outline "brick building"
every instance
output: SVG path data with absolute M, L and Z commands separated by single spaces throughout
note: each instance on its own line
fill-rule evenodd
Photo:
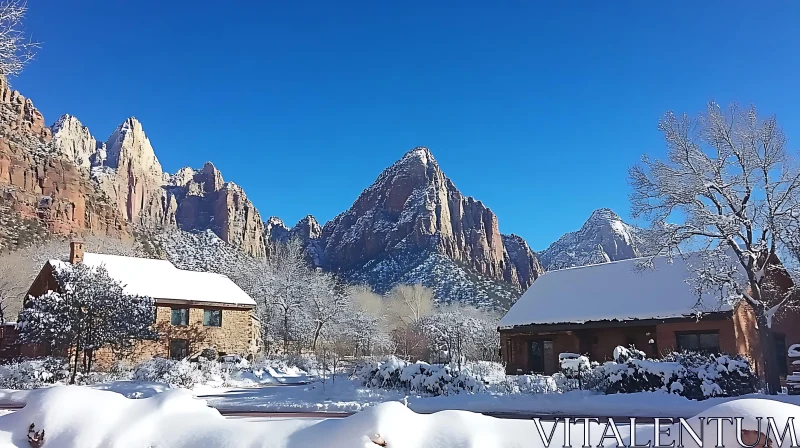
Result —
M 207 348 L 215 348 L 219 353 L 245 356 L 256 353 L 260 349 L 259 326 L 253 312 L 255 301 L 226 276 L 214 273 L 180 270 L 168 261 L 162 260 L 89 253 L 83 253 L 81 242 L 72 242 L 69 263 L 81 263 L 91 266 L 103 266 L 110 276 L 121 283 L 126 293 L 154 298 L 156 306 L 156 317 L 154 325 L 160 336 L 159 341 L 139 341 L 131 351 L 122 355 L 134 363 L 153 357 L 183 358 Z M 59 289 L 53 274 L 54 270 L 67 264 L 59 260 L 50 260 L 43 267 L 31 286 L 26 297 L 37 297 L 48 291 Z M 23 356 L 50 354 L 48 348 L 37 346 L 22 346 L 14 351 Z M 96 354 L 97 362 L 101 365 L 110 363 L 116 356 L 109 350 L 102 350 Z
M 755 319 L 749 304 L 719 301 L 719 296 L 706 296 L 699 304 L 697 294 L 686 281 L 689 275 L 687 262 L 677 257 L 670 263 L 665 257 L 656 257 L 653 268 L 643 268 L 636 259 L 553 271 L 541 275 L 500 321 L 501 354 L 509 374 L 533 372 L 551 374 L 559 370 L 558 357 L 559 353 L 577 353 L 589 355 L 590 360 L 600 362 L 611 359 L 614 347 L 633 345 L 651 357 L 657 357 L 674 350 L 686 349 L 743 354 L 753 360 L 757 372 L 763 372 L 763 358 L 755 328 Z M 776 348 L 780 361 L 781 376 L 785 376 L 789 369 L 786 346 L 800 342 L 800 316 L 795 312 L 786 312 L 779 316 L 773 326 Z M 790 285 L 792 281 L 785 275 L 779 280 Z

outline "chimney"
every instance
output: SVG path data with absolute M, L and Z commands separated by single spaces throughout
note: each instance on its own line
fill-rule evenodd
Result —
M 72 264 L 77 264 L 82 262 L 84 257 L 83 243 L 79 241 L 72 241 L 70 244 L 70 253 L 69 262 Z

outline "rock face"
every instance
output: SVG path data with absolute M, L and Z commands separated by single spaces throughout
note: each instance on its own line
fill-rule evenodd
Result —
M 323 269 L 336 272 L 355 281 L 366 281 L 379 291 L 384 291 L 399 283 L 422 283 L 435 288 L 439 300 L 456 300 L 488 305 L 511 301 L 539 275 L 541 267 L 535 256 L 519 237 L 509 237 L 513 246 L 513 256 L 507 251 L 494 213 L 479 201 L 461 194 L 450 179 L 446 177 L 427 148 L 419 147 L 408 152 L 397 162 L 380 174 L 376 181 L 360 195 L 351 208 L 324 225 L 321 235 L 314 239 L 316 221 L 302 221 L 289 232 L 307 234 L 318 250 L 315 255 Z
M 273 216 L 268 219 L 264 224 L 265 231 L 264 232 L 265 240 L 270 242 L 285 243 L 291 238 L 289 230 L 281 219 Z
M 140 122 L 136 118 L 131 117 L 116 128 L 107 141 L 105 157 L 97 156 L 96 166 L 110 168 L 114 172 L 114 176 L 97 176 L 98 183 L 105 192 L 113 199 L 128 221 L 147 223 L 147 215 L 142 213 L 152 201 L 154 197 L 160 194 L 161 188 L 166 182 L 166 177 Z
M 75 117 L 70 115 L 62 115 L 50 128 L 52 133 L 55 149 L 66 158 L 71 161 L 79 167 L 88 170 L 91 168 L 93 160 L 99 154 L 105 154 L 105 145 L 102 143 L 99 144 L 91 134 L 88 128 L 82 125 L 80 121 Z
M 511 235 L 502 235 L 502 239 L 510 262 L 507 267 L 503 277 L 509 282 L 513 281 L 515 273 L 518 282 L 525 288 L 529 287 L 538 277 L 538 276 L 545 271 L 540 261 L 530 248 L 527 243 L 522 237 L 513 234 Z
M 322 228 L 315 218 L 311 215 L 308 215 L 300 220 L 290 231 L 290 236 L 300 238 L 306 241 L 319 239 L 322 235 Z
M 554 270 L 633 258 L 643 255 L 640 251 L 640 230 L 622 221 L 620 217 L 611 210 L 606 208 L 595 210 L 590 217 L 578 231 L 565 234 L 539 255 L 546 270 Z
M 74 162 L 63 157 L 53 140 L 50 129 L 45 126 L 43 117 L 30 100 L 10 88 L 4 79 L 0 76 L 0 206 L 3 217 L 0 233 L 0 246 L 19 244 L 20 234 L 26 230 L 16 227 L 26 221 L 28 227 L 34 223 L 50 232 L 61 234 L 82 234 L 87 232 L 123 238 L 130 236 L 129 226 L 113 205 L 103 198 Z
M 37 217 L 55 231 L 63 233 L 85 228 L 106 233 L 130 233 L 129 224 L 151 227 L 169 227 L 195 231 L 210 229 L 224 241 L 252 255 L 264 256 L 266 252 L 263 223 L 256 209 L 238 185 L 224 182 L 221 173 L 210 163 L 196 171 L 186 167 L 171 177 L 164 172 L 141 123 L 132 116 L 119 125 L 105 143 L 100 143 L 76 117 L 64 114 L 49 128 L 44 125 L 44 119 L 29 100 L 9 88 L 4 79 L 0 79 L 0 102 L 3 120 L 0 124 L 0 185 L 9 184 L 3 191 L 4 207 L 18 209 L 22 218 Z
M 248 199 L 242 188 L 231 182 L 225 183 L 220 172 L 212 163 L 207 162 L 201 170 L 194 171 L 188 168 L 181 169 L 176 175 L 171 177 L 169 184 L 163 188 L 160 199 L 161 209 L 152 210 L 146 220 L 159 221 L 164 225 L 176 225 L 183 230 L 194 231 L 211 230 L 224 241 L 254 256 L 264 256 L 266 252 L 264 225 L 257 210 Z

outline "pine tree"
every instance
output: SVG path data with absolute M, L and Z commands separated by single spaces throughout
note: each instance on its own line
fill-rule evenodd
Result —
M 67 348 L 72 366 L 71 383 L 75 383 L 80 357 L 83 353 L 83 372 L 88 373 L 91 369 L 96 351 L 107 346 L 118 349 L 130 347 L 136 340 L 155 340 L 159 336 L 151 326 L 155 319 L 155 306 L 152 298 L 127 294 L 119 282 L 111 278 L 104 267 L 92 267 L 80 265 L 59 265 L 53 272 L 58 285 L 58 291 L 50 291 L 39 297 L 30 297 L 19 316 L 18 325 L 21 342 L 48 344 L 54 348 Z

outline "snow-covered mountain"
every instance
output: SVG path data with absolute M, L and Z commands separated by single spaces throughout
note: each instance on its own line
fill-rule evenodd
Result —
M 114 204 L 126 222 L 151 228 L 177 228 L 189 231 L 211 230 L 225 241 L 252 255 L 263 256 L 266 252 L 263 224 L 257 211 L 240 186 L 232 182 L 224 182 L 221 173 L 209 161 L 201 169 L 183 168 L 173 175 L 164 172 L 151 143 L 144 131 L 142 124 L 133 116 L 118 126 L 105 143 L 99 142 L 75 116 L 63 115 L 51 126 L 52 144 L 62 158 L 74 163 L 95 185 L 102 195 Z
M 641 256 L 641 230 L 624 222 L 619 216 L 610 209 L 603 208 L 594 211 L 589 218 L 578 231 L 566 233 L 545 250 L 539 253 L 539 257 L 546 271 L 627 259 Z
M 320 234 L 314 217 L 306 217 L 288 233 L 304 240 L 311 259 L 322 268 L 337 273 L 354 282 L 368 283 L 380 293 L 400 283 L 421 283 L 434 289 L 438 300 L 472 303 L 484 306 L 507 306 L 543 272 L 540 263 L 525 241 L 516 236 L 500 235 L 497 216 L 479 200 L 462 195 L 451 180 L 445 176 L 430 151 L 423 147 L 417 147 L 406 153 L 403 157 L 381 173 L 373 184 L 363 191 L 351 207 L 324 225 Z M 272 241 L 279 241 L 287 234 L 282 230 L 270 230 Z M 275 221 L 270 227 L 280 228 Z

